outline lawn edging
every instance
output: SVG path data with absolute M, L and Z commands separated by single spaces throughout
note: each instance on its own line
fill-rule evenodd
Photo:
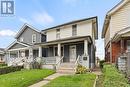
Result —
M 96 83 L 98 78 L 97 74 L 95 80 L 95 81 L 93 85 L 93 87 L 96 87 Z

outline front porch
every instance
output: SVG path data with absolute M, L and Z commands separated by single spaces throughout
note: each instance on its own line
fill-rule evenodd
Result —
M 129 27 L 127 28 L 122 30 L 118 32 L 117 33 L 112 40 L 111 45 L 112 50 L 111 48 L 112 51 L 111 56 L 111 62 L 116 63 L 119 69 L 120 70 L 124 72 L 128 72 L 130 69 L 130 31 L 129 30 L 130 28 Z
M 42 57 L 42 59 L 44 62 L 43 67 L 46 68 L 54 68 L 58 69 L 60 66 L 64 64 L 65 65 L 70 65 L 70 67 L 75 66 L 75 65 L 80 63 L 82 65 L 89 69 L 89 68 L 93 68 L 95 63 L 94 58 L 95 58 L 94 54 L 95 50 L 90 38 L 86 37 L 85 38 L 75 39 L 68 40 L 62 41 L 63 40 L 51 42 L 45 43 L 42 44 L 42 43 L 39 44 L 39 48 L 42 50 L 39 50 L 39 57 Z
M 37 46 L 33 46 L 22 43 L 17 41 L 17 42 L 12 43 L 7 49 L 5 57 L 6 58 L 6 62 L 8 65 L 9 66 L 23 65 L 25 62 L 29 62 L 28 63 L 32 62 L 38 57 L 39 53 L 39 48 Z

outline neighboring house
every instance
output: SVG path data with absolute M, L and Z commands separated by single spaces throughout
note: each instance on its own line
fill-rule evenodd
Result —
M 33 27 L 27 24 L 24 24 L 22 28 L 20 30 L 16 35 L 15 38 L 16 40 L 11 44 L 7 47 L 6 52 L 6 56 L 8 64 L 9 65 L 20 65 L 24 64 L 21 62 L 26 59 L 30 59 L 30 61 L 38 57 L 38 52 L 39 48 L 33 44 L 38 43 L 39 43 L 45 40 L 45 35 L 42 34 L 37 30 Z
M 0 48 L 0 63 L 1 63 L 5 62 L 4 55 L 5 57 L 5 52 L 3 48 Z
M 98 38 L 98 30 L 97 17 L 91 17 L 93 18 L 88 18 L 74 21 L 70 22 L 60 25 L 43 30 L 40 32 L 37 31 L 33 28 L 25 24 L 16 36 L 16 41 L 8 47 L 8 49 L 9 59 L 16 58 L 26 57 L 29 58 L 36 58 L 38 57 L 45 61 L 44 62 L 43 67 L 46 68 L 54 68 L 54 65 L 56 65 L 56 68 L 62 66 L 66 66 L 69 68 L 75 68 L 72 66 L 74 66 L 79 63 L 88 68 L 94 68 L 95 66 L 95 53 L 96 49 L 95 42 Z
M 109 11 L 106 15 L 106 16 L 103 28 L 102 34 L 102 38 L 104 38 L 105 50 L 105 58 L 106 62 L 109 62 L 113 63 L 117 62 L 117 61 L 119 57 L 123 57 L 123 58 L 127 57 L 127 53 L 130 52 L 130 0 L 122 0 L 122 1 Z

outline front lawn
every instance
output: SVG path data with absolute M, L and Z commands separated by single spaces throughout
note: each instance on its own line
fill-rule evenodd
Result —
M 32 70 L 25 70 L 14 72 L 8 74 L 0 75 L 0 87 L 26 87 L 37 82 L 41 80 L 45 77 L 46 77 L 51 74 L 56 73 L 52 70 L 44 69 L 39 70 L 41 69 L 34 69 Z
M 62 76 L 55 79 L 51 81 L 51 82 L 44 86 L 42 87 L 93 87 L 94 82 L 96 77 L 96 75 L 89 73 L 85 74 L 78 74 L 74 75 Z

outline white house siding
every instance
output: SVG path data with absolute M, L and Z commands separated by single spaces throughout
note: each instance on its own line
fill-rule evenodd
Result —
M 77 36 L 92 36 L 92 22 L 85 22 L 78 24 L 77 29 Z
M 115 13 L 111 16 L 110 27 L 110 38 L 112 38 L 116 32 L 125 28 L 129 26 L 130 26 L 130 0 L 128 3 L 121 8 Z
M 104 41 L 105 43 L 105 48 L 106 46 L 110 40 L 110 29 L 108 25 L 108 29 L 107 29 Z
M 89 21 L 85 22 L 87 21 L 79 23 L 77 25 L 77 36 L 92 36 L 92 21 L 87 22 Z M 66 25 L 68 26 L 61 27 L 60 30 L 60 39 L 71 37 L 72 37 L 72 25 Z M 47 41 L 51 41 L 56 40 L 56 29 L 52 30 L 54 29 L 50 30 L 48 30 L 47 33 Z
M 61 37 L 61 38 L 65 38 L 73 36 L 72 35 L 72 26 L 64 26 L 66 27 L 62 28 L 60 32 L 62 33 L 60 33 Z
M 56 30 L 54 29 L 55 30 L 51 30 L 47 32 L 47 41 L 57 40 L 56 39 Z

